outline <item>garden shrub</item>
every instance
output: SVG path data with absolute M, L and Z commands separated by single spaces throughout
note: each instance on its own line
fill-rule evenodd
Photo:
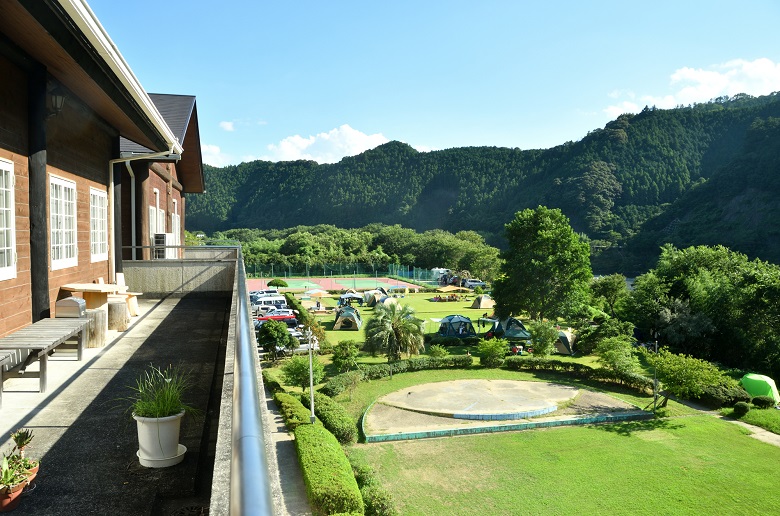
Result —
M 775 406 L 776 403 L 773 397 L 767 396 L 757 396 L 753 398 L 751 402 L 756 408 L 763 409 L 767 409 Z
M 262 372 L 263 383 L 269 390 L 273 394 L 280 392 L 285 392 L 284 388 L 276 379 L 272 378 L 266 369 L 263 369 Z
M 341 446 L 333 435 L 320 424 L 313 425 L 300 425 L 295 430 L 295 443 L 310 503 L 315 514 L 355 513 L 364 514 L 364 506 L 362 497 L 348 460 Z
M 332 377 L 320 388 L 320 392 L 331 397 L 335 397 L 351 386 L 364 380 L 364 374 L 362 370 L 355 371 L 351 371 L 337 375 Z
M 449 355 L 449 353 L 446 348 L 440 345 L 431 345 L 428 352 L 429 356 L 435 358 L 441 358 L 445 357 Z
M 711 385 L 705 387 L 702 394 L 697 401 L 708 408 L 714 409 L 718 409 L 722 407 L 730 407 L 739 401 L 746 402 L 750 402 L 750 395 L 740 386 Z
M 733 414 L 735 418 L 740 418 L 747 414 L 750 410 L 750 405 L 746 402 L 737 402 L 733 408 Z
M 347 457 L 349 461 L 358 486 L 362 489 L 364 487 L 375 483 L 376 479 L 374 471 L 371 465 L 366 460 L 364 457 L 347 452 Z
M 533 344 L 533 356 L 545 357 L 553 353 L 555 349 L 555 343 L 559 340 L 558 331 L 555 326 L 551 322 L 543 321 L 536 321 L 529 324 L 528 328 Z
M 291 395 L 284 392 L 278 392 L 274 394 L 274 399 L 278 407 L 288 429 L 292 431 L 296 429 L 299 425 L 310 424 L 310 410 L 306 409 L 297 397 Z
M 495 338 L 488 340 L 481 340 L 477 348 L 478 353 L 481 355 L 481 364 L 486 367 L 491 368 L 496 368 L 501 366 L 504 362 L 504 358 L 508 348 L 508 340 Z
M 315 391 L 314 396 L 314 403 L 315 415 L 322 423 L 324 427 L 332 433 L 341 444 L 348 444 L 356 442 L 358 433 L 356 423 L 352 417 L 347 412 L 344 407 L 328 396 Z M 310 409 L 310 396 L 305 393 L 301 395 L 301 402 L 306 408 Z
M 433 337 L 430 341 L 430 345 L 453 346 L 460 345 L 464 339 L 460 339 L 456 337 L 438 336 L 438 335 Z
M 391 493 L 383 487 L 379 485 L 372 484 L 364 486 L 360 490 L 364 503 L 366 516 L 394 516 L 398 514 Z

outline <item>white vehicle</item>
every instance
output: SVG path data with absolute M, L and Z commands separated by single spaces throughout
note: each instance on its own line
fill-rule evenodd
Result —
M 486 287 L 486 283 L 478 279 L 468 279 L 464 281 L 464 286 L 472 289 L 478 286 L 482 287 Z
M 295 310 L 287 308 L 276 308 L 268 311 L 265 314 L 266 317 L 275 316 L 284 316 L 295 317 L 297 314 Z
M 252 299 L 252 305 L 251 307 L 254 314 L 265 313 L 272 309 L 283 308 L 287 308 L 286 300 L 284 296 L 277 295 L 275 296 L 267 295 L 269 296 L 257 297 Z

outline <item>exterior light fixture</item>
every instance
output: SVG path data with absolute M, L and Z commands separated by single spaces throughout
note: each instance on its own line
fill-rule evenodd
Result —
M 65 91 L 61 86 L 58 85 L 48 92 L 48 117 L 54 117 L 60 113 L 64 105 L 67 95 Z

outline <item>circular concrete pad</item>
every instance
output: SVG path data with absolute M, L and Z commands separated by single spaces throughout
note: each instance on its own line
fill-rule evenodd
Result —
M 519 414 L 538 411 L 542 412 L 554 410 L 559 403 L 573 398 L 580 392 L 575 387 L 545 382 L 538 382 L 503 380 L 488 380 L 473 379 L 431 383 L 414 386 L 391 393 L 378 399 L 377 403 L 428 414 L 471 419 L 501 419 L 501 416 L 515 417 Z

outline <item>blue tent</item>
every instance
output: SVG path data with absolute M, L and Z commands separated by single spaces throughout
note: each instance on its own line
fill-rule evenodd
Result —
M 476 332 L 470 318 L 460 315 L 449 315 L 441 320 L 438 335 L 452 337 L 463 338 L 476 336 Z

